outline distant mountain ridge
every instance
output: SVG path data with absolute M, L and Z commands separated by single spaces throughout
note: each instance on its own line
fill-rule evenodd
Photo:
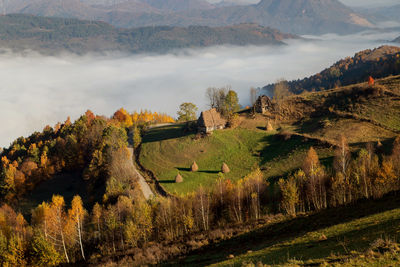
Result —
M 258 4 L 225 6 L 213 5 L 205 0 L 104 0 L 97 1 L 91 0 L 14 0 L 12 1 L 3 1 L 3 13 L 22 13 L 35 15 L 105 21 L 115 26 L 124 28 L 161 25 L 176 26 L 202 25 L 207 26 L 224 26 L 245 23 L 253 23 L 278 29 L 282 31 L 299 34 L 348 33 L 362 30 L 373 26 L 368 20 L 337 0 L 262 0 Z
M 400 75 L 400 47 L 394 46 L 382 46 L 372 50 L 370 49 L 359 52 L 354 55 L 354 57 L 348 57 L 339 61 L 330 67 L 324 70 L 319 73 L 301 80 L 288 81 L 288 86 L 293 93 L 300 93 L 304 91 L 319 91 L 331 89 L 336 87 L 359 83 L 367 81 L 369 76 L 376 78 L 381 78 L 393 75 Z M 262 89 L 272 92 L 275 84 L 269 84 Z
M 298 38 L 294 35 L 281 33 L 277 30 L 252 24 L 242 24 L 234 26 L 220 27 L 213 28 L 205 26 L 176 27 L 168 26 L 146 27 L 127 29 L 120 29 L 103 22 L 72 19 L 50 18 L 19 14 L 13 15 L 0 16 L 0 47 L 18 51 L 30 49 L 46 54 L 52 54 L 64 51 L 81 54 L 91 52 L 120 51 L 130 53 L 139 53 L 146 52 L 165 53 L 174 49 L 206 47 L 218 45 L 284 45 L 283 39 Z

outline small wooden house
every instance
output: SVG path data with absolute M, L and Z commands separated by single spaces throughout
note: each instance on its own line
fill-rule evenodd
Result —
M 218 111 L 215 108 L 202 112 L 197 122 L 198 130 L 199 132 L 208 133 L 209 133 L 215 130 L 224 129 L 226 125 L 227 122 Z
M 260 95 L 256 101 L 255 106 L 255 112 L 264 114 L 265 113 L 269 110 L 271 110 L 273 106 L 271 99 L 267 96 L 266 95 L 262 95 L 261 97 Z

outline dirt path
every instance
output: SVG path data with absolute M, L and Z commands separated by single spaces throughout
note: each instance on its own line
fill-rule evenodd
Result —
M 146 200 L 147 200 L 153 197 L 154 195 L 150 187 L 147 183 L 145 179 L 136 168 L 135 164 L 133 164 L 134 155 L 133 154 L 133 148 L 128 148 L 131 154 L 132 160 L 132 166 L 136 176 L 138 177 L 138 182 L 142 192 Z

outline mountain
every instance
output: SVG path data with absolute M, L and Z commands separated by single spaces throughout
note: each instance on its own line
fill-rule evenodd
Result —
M 62 51 L 66 51 L 80 54 L 90 52 L 120 51 L 129 53 L 152 52 L 162 53 L 179 48 L 185 48 L 206 47 L 218 45 L 284 45 L 283 39 L 299 38 L 290 34 L 285 34 L 273 29 L 252 24 L 242 24 L 234 26 L 218 27 L 213 28 L 206 26 L 175 27 L 169 26 L 146 27 L 127 29 L 120 29 L 103 22 L 78 20 L 73 19 L 50 18 L 19 14 L 21 15 L 12 15 L 0 16 L 0 47 L 16 50 L 24 50 L 28 49 L 38 51 L 45 54 L 53 54 Z
M 358 11 L 368 17 L 378 22 L 382 22 L 391 21 L 400 22 L 400 15 L 399 17 L 400 11 L 400 4 L 396 5 L 390 6 L 371 8 L 357 8 Z
M 288 82 L 288 85 L 291 91 L 295 93 L 300 93 L 304 91 L 321 91 L 337 87 L 343 85 L 343 86 L 367 81 L 369 76 L 376 78 L 380 78 L 392 75 L 400 75 L 400 47 L 394 46 L 381 46 L 381 47 L 371 50 L 370 49 L 359 52 L 352 58 L 348 57 L 339 61 L 330 67 L 317 74 L 307 78 Z M 272 92 L 275 84 L 269 84 L 262 89 Z
M 336 0 L 322 0 L 318 1 L 304 0 L 263 0 L 259 3 L 254 5 L 224 8 L 215 9 L 208 11 L 193 11 L 189 17 L 198 17 L 200 13 L 200 17 L 206 18 L 217 23 L 230 24 L 234 22 L 244 23 L 245 22 L 253 22 L 262 25 L 267 25 L 289 32 L 300 34 L 318 34 L 330 32 L 343 33 L 360 30 L 366 27 L 371 27 L 372 25 L 368 20 L 358 15 L 348 7 Z
M 108 0 L 97 1 L 91 0 L 62 0 L 58 1 L 50 0 L 15 0 L 19 3 L 4 2 L 4 13 L 23 13 L 44 16 L 51 16 L 105 21 L 115 26 L 125 28 L 160 25 L 179 26 L 201 25 L 206 26 L 223 26 L 244 23 L 254 23 L 264 26 L 276 28 L 282 31 L 298 34 L 309 34 L 336 33 L 343 34 L 362 30 L 373 26 L 368 19 L 358 14 L 337 0 L 263 0 L 257 4 L 245 5 L 231 5 L 225 6 L 213 5 L 204 0 L 121 0 L 112 2 Z
M 392 41 L 395 42 L 400 43 L 400 36 L 394 40 Z
M 186 1 L 178 0 L 142 0 L 143 2 L 148 4 L 151 6 L 160 10 L 162 10 L 174 12 L 179 12 L 191 10 L 204 10 L 213 9 L 214 7 L 213 5 L 208 2 L 204 0 L 184 0 Z

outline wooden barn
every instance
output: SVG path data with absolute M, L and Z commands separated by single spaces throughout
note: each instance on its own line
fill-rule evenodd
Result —
M 214 108 L 209 110 L 202 112 L 197 122 L 199 132 L 208 133 L 209 133 L 215 130 L 224 129 L 226 125 L 227 122 L 218 111 Z

